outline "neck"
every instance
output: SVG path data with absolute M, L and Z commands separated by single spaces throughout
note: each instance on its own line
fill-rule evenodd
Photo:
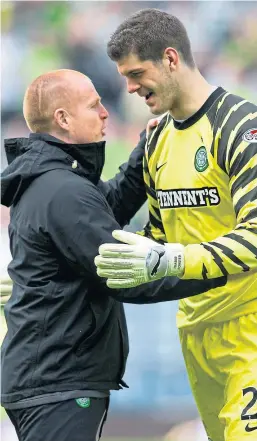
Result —
M 54 130 L 50 131 L 49 130 L 49 135 L 50 135 L 66 143 L 71 144 L 76 144 L 76 143 L 70 136 L 59 132 Z
M 175 120 L 184 120 L 188 118 L 198 111 L 202 106 L 208 98 L 214 89 L 214 86 L 210 85 L 203 77 L 197 69 L 193 71 L 186 68 L 187 69 L 181 77 L 181 81 L 179 83 L 179 93 L 176 100 L 173 106 L 171 110 L 170 108 L 170 113 Z

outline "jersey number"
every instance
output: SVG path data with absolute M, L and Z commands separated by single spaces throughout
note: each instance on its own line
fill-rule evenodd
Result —
M 246 413 L 252 408 L 257 401 L 257 389 L 253 387 L 246 387 L 248 388 L 243 389 L 243 396 L 244 396 L 249 393 L 253 394 L 252 398 L 247 405 L 243 410 L 241 414 L 241 420 L 257 420 L 257 413 L 251 414 Z M 250 432 L 256 430 L 257 430 L 257 426 L 250 426 L 249 423 L 248 423 L 245 428 L 246 432 Z

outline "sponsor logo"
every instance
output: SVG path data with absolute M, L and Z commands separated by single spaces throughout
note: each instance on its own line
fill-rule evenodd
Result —
M 191 207 L 197 207 L 218 205 L 220 202 L 220 198 L 217 187 L 204 187 L 197 189 L 187 189 L 165 190 L 156 190 L 156 194 L 158 199 L 160 208 L 163 209 L 168 208 Z
M 247 131 L 243 134 L 242 139 L 247 142 L 252 143 L 257 142 L 257 128 L 252 128 L 254 129 L 251 129 Z
M 79 399 L 75 399 L 75 400 L 78 405 L 79 406 L 83 408 L 87 408 L 90 407 L 91 401 L 90 403 L 90 398 L 77 398 Z
M 197 151 L 195 155 L 195 159 L 194 162 L 195 168 L 198 172 L 202 172 L 206 170 L 207 169 L 209 165 L 208 161 L 207 152 L 205 146 L 201 146 Z

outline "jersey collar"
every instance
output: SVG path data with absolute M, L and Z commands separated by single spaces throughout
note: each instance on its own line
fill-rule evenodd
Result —
M 201 119 L 204 114 L 208 111 L 217 99 L 226 92 L 222 87 L 218 87 L 208 98 L 199 110 L 190 117 L 184 121 L 183 122 L 179 122 L 173 119 L 174 127 L 179 130 L 183 130 L 188 128 L 196 123 L 197 121 Z

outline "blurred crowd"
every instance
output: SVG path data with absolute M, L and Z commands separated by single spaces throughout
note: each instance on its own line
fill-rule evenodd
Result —
M 22 1 L 2 3 L 2 92 L 1 97 L 2 119 L 2 138 L 7 137 L 25 136 L 29 133 L 22 118 L 22 100 L 26 88 L 33 79 L 44 72 L 60 68 L 69 68 L 83 72 L 91 78 L 105 105 L 110 113 L 107 135 L 109 146 L 107 150 L 107 162 L 104 172 L 105 178 L 111 177 L 121 162 L 126 160 L 130 149 L 134 146 L 150 115 L 144 101 L 137 96 L 129 96 L 126 91 L 124 79 L 119 76 L 114 63 L 110 61 L 106 53 L 106 45 L 111 34 L 123 19 L 138 9 L 153 7 L 167 11 L 179 17 L 187 28 L 196 60 L 201 72 L 214 85 L 219 85 L 256 103 L 257 99 L 256 79 L 257 75 L 257 28 L 256 24 L 257 10 L 257 3 L 245 1 L 221 1 L 214 1 L 67 1 Z M 149 411 L 162 408 L 162 419 L 173 423 L 170 411 L 171 399 L 175 400 L 177 410 L 184 409 L 192 418 L 196 414 L 186 377 L 175 327 L 175 304 L 170 303 L 168 309 L 166 304 L 150 307 L 128 307 L 127 311 L 131 340 L 131 354 L 126 377 L 132 388 L 115 398 L 116 408 L 136 409 L 140 407 Z M 2 169 L 7 165 L 3 147 L 1 151 Z M 8 222 L 8 216 L 3 215 L 2 226 Z M 144 215 L 135 223 L 137 228 Z
M 71 68 L 87 74 L 93 81 L 111 115 L 109 126 L 108 139 L 122 138 L 131 148 L 150 115 L 142 99 L 136 96 L 128 96 L 125 89 L 125 80 L 118 75 L 115 65 L 106 55 L 106 45 L 110 35 L 125 17 L 137 10 L 149 7 L 159 8 L 178 16 L 183 22 L 188 30 L 196 60 L 202 72 L 213 84 L 220 85 L 253 101 L 257 101 L 256 75 L 257 69 L 256 47 L 257 43 L 257 28 L 256 24 L 257 6 L 256 2 L 210 1 L 206 2 L 188 1 L 102 1 L 32 1 L 2 2 L 2 136 L 12 136 L 28 134 L 21 115 L 23 94 L 30 81 L 43 72 L 59 68 Z
M 124 79 L 118 74 L 115 64 L 106 55 L 106 46 L 110 36 L 122 20 L 135 11 L 143 8 L 152 7 L 162 9 L 179 17 L 187 28 L 196 60 L 201 71 L 212 84 L 219 85 L 252 101 L 257 103 L 257 90 L 256 85 L 257 63 L 256 51 L 257 43 L 257 28 L 256 23 L 257 3 L 245 1 L 221 1 L 214 1 L 71 1 L 27 1 L 3 2 L 1 10 L 2 34 L 2 90 L 1 99 L 2 121 L 2 141 L 4 137 L 27 136 L 28 131 L 22 116 L 22 99 L 27 86 L 34 78 L 46 71 L 61 68 L 69 68 L 83 72 L 91 78 L 105 105 L 110 113 L 107 135 L 108 145 L 106 165 L 104 171 L 104 177 L 109 178 L 116 172 L 118 165 L 125 161 L 130 151 L 135 145 L 141 132 L 150 116 L 149 111 L 142 98 L 127 93 Z M 2 169 L 6 164 L 5 153 L 1 148 L 1 159 Z M 140 213 L 136 227 L 140 229 L 140 222 L 146 218 Z

